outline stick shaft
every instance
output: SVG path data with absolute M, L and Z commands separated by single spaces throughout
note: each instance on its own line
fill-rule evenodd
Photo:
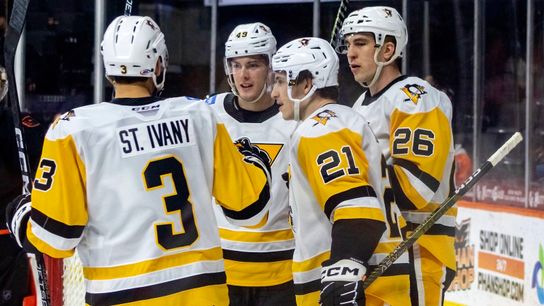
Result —
M 400 243 L 389 255 L 384 258 L 365 280 L 363 285 L 365 289 L 375 280 L 381 275 L 409 248 L 441 217 L 465 194 L 491 169 L 496 165 L 515 147 L 520 143 L 523 138 L 519 132 L 517 132 L 508 140 L 487 160 L 470 176 L 458 187 L 454 194 L 445 201 L 421 224 L 416 228 L 410 237 Z
M 334 47 L 336 47 L 337 37 L 339 29 L 341 28 L 346 15 L 347 8 L 349 4 L 349 0 L 341 0 L 333 26 L 333 28 L 331 32 L 330 44 Z

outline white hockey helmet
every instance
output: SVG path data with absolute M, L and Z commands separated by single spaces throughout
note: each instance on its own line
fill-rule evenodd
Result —
M 276 51 L 276 40 L 270 28 L 264 24 L 257 21 L 256 23 L 242 24 L 235 27 L 235 28 L 230 34 L 225 44 L 224 68 L 227 79 L 233 93 L 238 96 L 229 59 L 238 57 L 256 55 L 263 55 L 267 56 L 269 68 L 271 65 L 272 56 Z M 269 88 L 269 84 L 265 84 L 259 96 L 255 100 L 247 102 L 253 103 L 259 100 Z
M 231 32 L 225 45 L 225 58 L 228 59 L 236 57 L 255 55 L 263 54 L 268 56 L 269 60 L 276 51 L 276 40 L 269 27 L 257 21 L 256 23 L 244 24 L 239 25 Z
M 168 53 L 164 36 L 159 27 L 150 17 L 142 16 L 121 16 L 113 20 L 106 30 L 101 46 L 101 51 L 103 56 L 104 64 L 107 76 L 148 77 L 152 78 L 155 86 L 159 93 L 164 87 L 165 76 L 168 64 Z M 155 69 L 158 60 L 162 68 L 159 81 L 155 73 Z
M 358 33 L 373 33 L 377 46 L 382 47 L 386 36 L 393 36 L 396 40 L 396 49 L 391 61 L 398 57 L 402 57 L 408 40 L 407 27 L 402 17 L 397 10 L 391 7 L 378 6 L 368 7 L 350 13 L 343 23 L 342 27 L 338 36 L 340 41 L 337 45 L 339 54 L 347 51 L 344 44 L 344 41 L 347 35 Z
M 312 37 L 305 37 L 296 39 L 286 44 L 279 49 L 273 57 L 272 62 L 272 69 L 276 72 L 285 72 L 287 77 L 288 85 L 288 96 L 295 104 L 294 112 L 295 120 L 299 120 L 299 104 L 310 97 L 318 89 L 333 86 L 338 86 L 338 80 L 339 60 L 338 56 L 330 44 L 326 41 L 320 38 Z M 293 85 L 295 85 L 300 72 L 307 70 L 311 73 L 313 85 L 309 92 L 302 99 L 294 99 L 291 94 Z

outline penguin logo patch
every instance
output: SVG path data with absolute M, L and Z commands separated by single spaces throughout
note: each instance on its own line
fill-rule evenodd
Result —
M 401 90 L 409 97 L 403 101 L 407 101 L 405 102 L 412 101 L 416 106 L 418 102 L 422 95 L 426 94 L 425 88 L 423 86 L 416 84 L 408 84 L 401 88 Z

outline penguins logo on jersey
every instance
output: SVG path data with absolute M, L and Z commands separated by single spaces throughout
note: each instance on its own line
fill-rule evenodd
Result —
M 263 150 L 256 145 L 251 143 L 250 139 L 246 137 L 242 137 L 235 141 L 235 145 L 239 148 L 238 149 L 244 156 L 249 157 L 254 156 L 258 158 L 262 161 L 268 164 L 269 168 L 272 164 L 272 160 L 269 155 L 265 150 Z
M 403 101 L 407 101 L 405 102 L 412 101 L 416 106 L 418 102 L 422 95 L 426 94 L 425 87 L 422 86 L 417 84 L 408 84 L 401 88 L 401 90 L 409 97 Z
M 270 161 L 270 165 L 273 165 L 274 162 L 283 148 L 284 144 L 278 143 L 259 143 L 251 142 L 247 137 L 243 137 L 236 140 L 235 143 L 238 147 L 242 146 L 246 148 L 246 153 L 248 149 L 258 154 L 262 154 L 267 156 L 266 157 Z
M 315 126 L 318 124 L 326 125 L 328 121 L 332 118 L 337 117 L 335 113 L 333 111 L 327 110 L 325 110 L 318 113 L 318 114 L 311 118 L 312 119 L 316 121 L 317 122 L 312 125 Z
M 68 121 L 71 119 L 69 118 L 75 117 L 75 112 L 72 110 L 71 110 L 66 113 L 59 119 L 63 120 Z

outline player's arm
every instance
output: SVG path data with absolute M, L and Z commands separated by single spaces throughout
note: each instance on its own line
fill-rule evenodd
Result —
M 298 144 L 297 158 L 324 213 L 333 224 L 333 241 L 331 247 L 331 259 L 335 260 L 352 257 L 365 262 L 369 259 L 385 229 L 384 215 L 373 187 L 369 183 L 367 174 L 369 165 L 361 144 L 362 139 L 360 135 L 346 129 L 315 138 L 301 138 Z
M 240 226 L 250 226 L 260 223 L 267 211 L 270 200 L 270 161 L 263 156 L 259 149 L 247 142 L 240 142 L 234 145 L 224 125 L 218 123 L 214 146 L 214 171 L 213 194 L 218 204 L 222 207 L 224 214 L 229 221 Z
M 76 144 L 72 136 L 64 131 L 62 119 L 58 124 L 54 124 L 47 133 L 37 171 L 31 196 L 31 209 L 27 232 L 28 242 L 41 252 L 56 258 L 62 258 L 72 256 L 75 248 L 79 242 L 88 219 L 86 204 L 86 172 L 84 164 L 76 148 Z
M 436 107 L 426 111 L 416 111 L 404 112 L 396 107 L 391 114 L 390 141 L 390 149 L 392 160 L 390 167 L 390 177 L 392 186 L 395 192 L 395 198 L 398 205 L 404 209 L 419 209 L 427 205 L 435 195 L 438 190 L 441 181 L 448 178 L 451 170 L 450 165 L 452 157 L 452 135 L 450 115 L 442 108 Z M 435 95 L 437 98 L 442 95 Z
M 346 129 L 315 138 L 302 138 L 298 144 L 297 158 L 324 213 L 333 224 L 331 236 L 331 258 L 322 264 L 321 289 L 321 304 L 326 305 L 337 305 L 350 300 L 364 304 L 364 294 L 362 286 L 362 281 L 367 269 L 367 264 L 386 228 L 384 215 L 377 198 L 376 191 L 369 183 L 368 174 L 369 164 L 362 146 L 362 136 Z

